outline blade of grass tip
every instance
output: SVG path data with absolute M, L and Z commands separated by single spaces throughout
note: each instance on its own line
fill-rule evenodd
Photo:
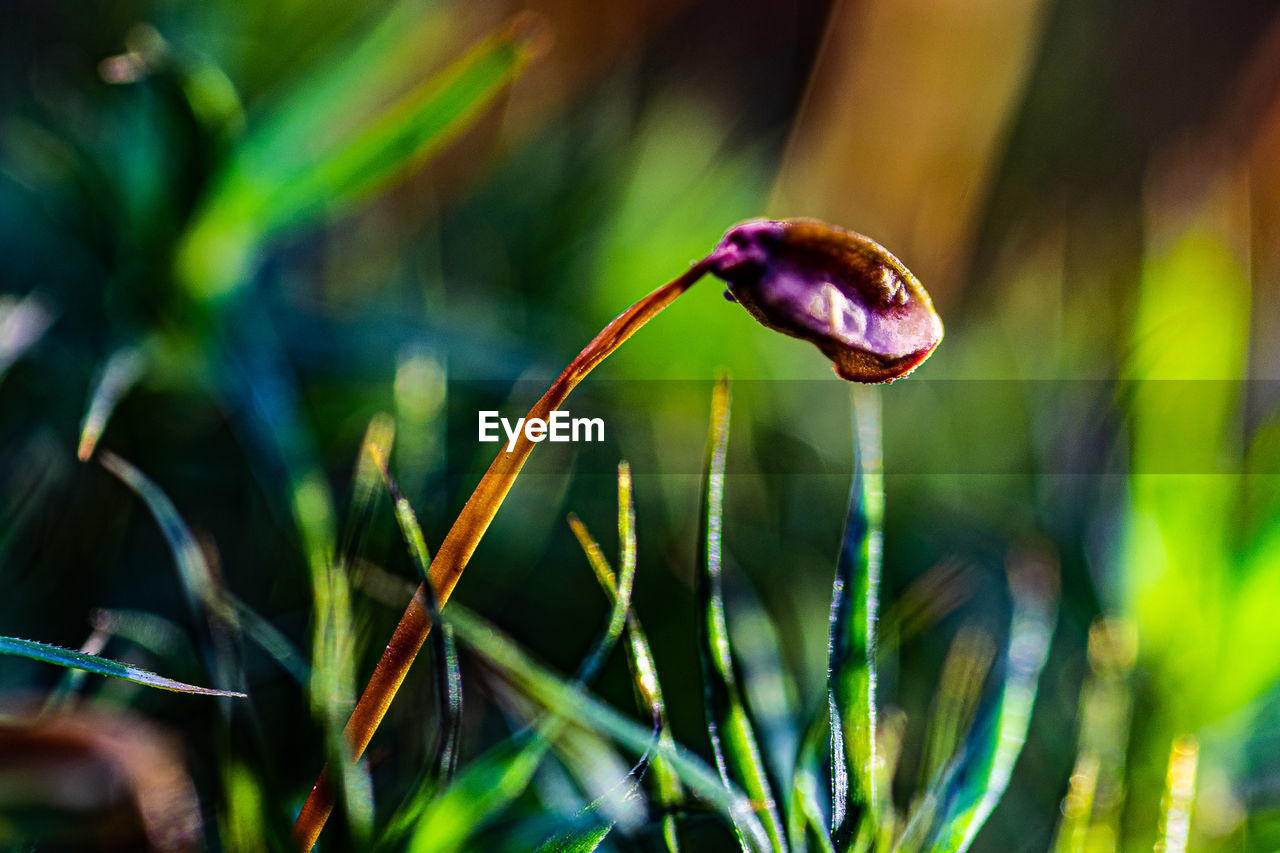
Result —
M 555 749 L 564 767 L 577 781 L 577 789 L 594 793 L 596 797 L 576 814 L 573 819 L 539 845 L 538 850 L 593 849 L 617 826 L 634 827 L 641 823 L 644 806 L 640 787 L 650 762 L 649 755 L 643 755 L 629 771 L 621 772 L 612 744 L 593 731 L 579 727 L 571 727 L 555 742 Z
M 627 655 L 638 703 L 649 715 L 659 743 L 673 749 L 675 744 L 665 709 L 665 702 L 654 659 L 644 630 L 633 610 L 627 612 Z M 678 775 L 660 755 L 650 761 L 657 790 L 659 804 L 663 811 L 663 837 L 668 853 L 679 853 L 677 818 L 674 812 L 683 799 L 683 791 Z M 618 596 L 617 583 L 612 569 L 599 546 L 578 518 L 570 513 L 569 523 L 601 586 L 612 603 Z M 634 512 L 628 488 L 626 519 L 633 529 Z M 620 532 L 624 543 L 628 535 Z M 624 556 L 628 549 L 623 545 L 622 549 Z
M 933 853 L 965 853 L 1004 792 L 1024 743 L 1034 707 L 1040 674 L 1046 661 L 1053 627 L 1057 595 L 1057 567 L 1047 557 L 1019 555 L 1010 560 L 1009 577 L 1013 603 L 1008 645 L 1004 655 L 1003 682 L 991 708 L 973 726 L 962 749 L 938 789 L 937 800 L 941 804 L 942 819 L 929 845 Z
M 12 655 L 65 667 L 82 670 L 147 686 L 170 691 L 201 695 L 244 698 L 246 694 L 240 692 L 207 688 L 181 682 L 161 676 L 146 670 L 116 661 L 67 649 L 54 645 L 12 637 L 0 637 L 0 654 Z
M 353 490 L 347 519 L 339 541 L 338 554 L 343 564 L 349 567 L 353 564 L 360 542 L 368 528 L 372 515 L 374 503 L 395 438 L 395 423 L 393 418 L 385 413 L 378 413 L 370 421 L 362 441 L 353 477 Z
M 221 689 L 243 685 L 243 673 L 236 660 L 232 635 L 239 631 L 234 616 L 221 595 L 206 556 L 189 528 L 167 495 L 149 478 L 135 466 L 110 451 L 101 451 L 98 456 L 100 464 L 123 483 L 141 499 L 153 516 L 172 552 L 189 606 L 202 630 L 201 644 L 205 649 L 206 664 Z
M 221 297 L 243 285 L 259 242 L 279 230 L 352 205 L 379 192 L 411 170 L 419 167 L 476 120 L 544 48 L 549 40 L 541 17 L 524 13 L 418 87 L 397 100 L 339 145 L 323 148 L 310 158 L 265 156 L 250 148 L 242 161 L 234 158 L 181 246 L 178 257 L 179 276 L 196 295 L 208 299 Z M 280 169 L 282 158 L 290 168 Z
M 850 811 L 857 806 L 866 806 L 865 820 L 877 825 L 881 799 L 876 777 L 876 657 L 884 502 L 880 428 L 880 399 L 876 389 L 853 386 L 854 475 L 846 524 L 834 581 L 828 641 L 828 709 L 830 717 L 831 759 L 832 834 L 838 847 L 852 837 L 858 817 Z M 853 762 L 852 786 L 848 763 Z
M 1197 740 L 1190 736 L 1181 736 L 1173 742 L 1170 755 L 1165 792 L 1161 803 L 1160 840 L 1155 846 L 1156 853 L 1187 853 L 1193 804 L 1195 794 L 1199 749 Z
M 0 380 L 10 366 L 41 339 L 56 318 L 56 313 L 43 296 L 33 292 L 20 300 L 7 296 L 0 298 Z
M 755 735 L 754 726 L 737 678 L 725 616 L 721 576 L 723 499 L 730 410 L 729 381 L 721 374 L 714 385 L 710 431 L 704 482 L 703 512 L 699 532 L 699 566 L 697 590 L 701 616 L 699 621 L 700 657 L 703 673 L 706 721 L 714 755 L 724 784 L 728 787 L 734 774 L 739 777 L 745 790 L 755 804 L 759 818 L 769 837 L 772 850 L 785 850 L 785 839 L 776 804 Z M 746 841 L 742 827 L 737 826 L 739 841 L 745 849 Z
M 613 829 L 614 823 L 609 823 L 569 829 L 555 835 L 537 848 L 535 853 L 591 853 L 597 849 Z
M 577 682 L 568 682 L 536 663 L 495 627 L 462 606 L 455 604 L 450 609 L 450 619 L 459 638 L 485 657 L 493 667 L 515 686 L 556 714 L 567 720 L 600 733 L 639 755 L 652 751 L 671 765 L 686 786 L 736 824 L 742 826 L 750 851 L 772 850 L 768 835 L 756 814 L 753 804 L 734 786 L 726 786 L 716 773 L 698 758 L 678 745 L 668 746 L 658 741 L 651 730 L 627 718 L 586 691 Z
M 76 457 L 83 462 L 89 460 L 108 422 L 118 403 L 138 381 L 145 370 L 146 360 L 140 347 L 127 346 L 116 350 L 108 358 L 102 369 L 83 421 Z
M 592 682 L 623 632 L 629 612 L 636 568 L 636 542 L 634 530 L 634 508 L 631 498 L 631 477 L 629 465 L 625 461 L 618 464 L 618 522 L 621 568 L 614 585 L 612 594 L 606 593 L 611 603 L 610 613 L 602 635 L 591 653 L 583 662 L 579 669 L 578 680 L 587 683 Z

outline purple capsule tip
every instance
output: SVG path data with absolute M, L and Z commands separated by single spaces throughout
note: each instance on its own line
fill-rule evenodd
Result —
M 926 359 L 942 338 L 943 326 L 925 289 L 900 261 L 876 242 L 862 235 L 810 219 L 789 220 L 752 220 L 730 228 L 710 257 L 710 271 L 728 283 L 728 294 L 765 326 L 814 343 L 832 362 L 837 373 L 847 380 L 868 383 L 889 382 L 907 375 Z

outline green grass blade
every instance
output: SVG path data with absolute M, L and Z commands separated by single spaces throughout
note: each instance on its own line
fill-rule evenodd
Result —
M 908 818 L 898 849 L 904 853 L 915 853 L 926 844 L 938 818 L 941 799 L 949 781 L 954 778 L 958 767 L 957 756 L 962 754 L 965 736 L 971 733 L 995 653 L 994 644 L 986 634 L 976 627 L 964 626 L 952 641 L 944 663 L 927 724 L 921 760 L 918 792 L 908 810 Z
M 111 415 L 119 401 L 136 383 L 145 369 L 146 361 L 141 350 L 135 347 L 124 347 L 112 353 L 107 359 L 90 399 L 90 403 L 83 420 L 77 456 L 80 461 L 86 461 L 91 457 Z
M 435 756 L 425 782 L 428 788 L 452 777 L 457 765 L 463 698 L 460 667 L 452 627 L 441 619 L 439 602 L 429 575 L 431 559 L 421 527 L 409 501 L 403 496 L 390 472 L 386 455 L 374 452 L 372 458 L 393 501 L 396 519 L 423 584 L 424 597 L 428 619 L 440 628 L 429 635 L 439 727 Z
M 141 499 L 153 516 L 172 552 L 190 609 L 196 618 L 200 629 L 199 637 L 206 659 L 206 665 L 213 674 L 214 681 L 223 689 L 243 683 L 243 673 L 238 661 L 232 637 L 239 629 L 235 616 L 227 603 L 206 556 L 188 526 L 164 491 L 131 463 L 109 451 L 99 453 L 99 463 L 119 479 Z
M 525 18 L 519 18 L 510 25 L 494 33 L 449 66 L 389 106 L 348 137 L 328 146 L 307 138 L 284 154 L 277 141 L 245 144 L 232 157 L 179 251 L 179 275 L 198 296 L 209 298 L 223 295 L 242 285 L 261 241 L 278 231 L 345 208 L 376 193 L 426 161 L 476 119 L 520 73 L 535 54 L 542 34 Z M 334 124 L 341 125 L 349 116 L 329 113 L 342 99 L 322 105 Z
M 596 850 L 613 829 L 613 823 L 605 823 L 566 830 L 553 836 L 537 848 L 537 853 L 591 853 Z
M 830 716 L 832 779 L 832 833 L 838 845 L 852 837 L 855 827 L 854 807 L 866 806 L 865 818 L 874 826 L 882 804 L 876 776 L 876 657 L 884 502 L 880 428 L 880 400 L 876 389 L 854 388 L 854 477 L 844 535 L 834 581 L 828 644 L 828 708 Z
M 634 722 L 583 690 L 581 686 L 553 674 L 532 660 L 496 628 L 455 602 L 450 607 L 450 619 L 459 638 L 478 651 L 514 685 L 556 714 L 608 737 L 639 755 L 651 751 L 674 769 L 688 788 L 737 825 L 744 827 L 749 848 L 753 851 L 772 850 L 768 835 L 756 816 L 752 803 L 735 788 L 727 788 L 717 774 L 694 755 L 677 745 L 665 744 L 655 738 L 651 730 Z
M 7 654 L 120 679 L 147 686 L 170 691 L 201 695 L 233 697 L 244 697 L 245 693 L 201 687 L 173 680 L 134 666 L 44 643 L 11 637 L 0 637 L 0 654 Z
M 648 641 L 638 617 L 630 610 L 627 615 L 627 655 L 638 703 L 650 716 L 660 744 L 669 748 L 675 748 L 665 708 L 665 702 L 654 659 Z M 673 811 L 684 797 L 678 774 L 659 754 L 650 763 L 659 803 L 665 813 L 662 820 L 664 842 L 668 853 L 679 853 L 677 820 Z M 618 596 L 617 580 L 601 549 L 578 518 L 571 513 L 569 523 L 602 587 L 612 603 Z M 620 537 L 624 559 L 629 550 L 626 543 L 630 535 L 622 529 L 623 520 L 631 531 L 634 521 L 634 512 L 628 487 L 627 504 L 629 510 L 624 516 L 620 511 Z
M 624 461 L 618 465 L 618 523 L 621 564 L 620 571 L 612 585 L 612 592 L 606 591 L 611 603 L 610 613 L 602 637 L 591 654 L 586 658 L 579 671 L 579 680 L 590 683 L 619 639 L 626 625 L 636 569 L 635 513 L 632 498 L 631 474 L 628 464 Z M 601 573 L 597 570 L 598 579 Z
M 957 760 L 940 785 L 937 801 L 940 805 L 941 820 L 929 846 L 933 853 L 965 853 L 1004 792 L 1027 735 L 1041 672 L 1047 658 L 1056 607 L 1056 569 L 1032 559 L 1018 558 L 1009 568 L 1013 605 L 1008 646 L 1004 656 L 1003 682 L 991 708 L 974 725 Z
M 716 761 L 725 786 L 736 776 L 757 808 L 757 814 L 769 837 L 772 851 L 786 850 L 784 830 L 755 733 L 755 728 L 737 677 L 725 615 L 722 587 L 722 526 L 724 485 L 729 423 L 729 385 L 726 377 L 720 376 L 715 385 L 704 488 L 704 497 L 699 549 L 701 555 L 697 589 L 700 611 L 700 660 L 702 665 L 707 727 Z M 745 830 L 738 825 L 739 842 L 746 846 Z
M 99 457 L 100 464 L 124 483 L 143 501 L 155 519 L 174 556 L 182 583 L 192 610 L 199 614 L 215 600 L 215 589 L 210 568 L 194 536 L 170 499 L 154 482 L 133 465 L 110 451 L 103 451 Z

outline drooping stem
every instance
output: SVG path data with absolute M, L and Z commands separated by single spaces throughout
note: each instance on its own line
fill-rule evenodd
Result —
M 447 534 L 430 566 L 429 579 L 442 607 L 447 601 L 469 560 L 535 446 L 521 430 L 512 451 L 500 450 Z M 368 745 L 432 627 L 425 604 L 425 587 L 421 585 L 410 601 L 343 731 L 354 759 L 358 759 Z M 574 387 L 633 334 L 714 267 L 719 258 L 715 252 L 672 281 L 650 293 L 609 323 L 570 363 L 528 413 L 526 419 L 545 419 L 562 405 Z M 311 850 L 335 804 L 330 768 L 325 766 L 296 820 L 292 836 L 302 852 Z

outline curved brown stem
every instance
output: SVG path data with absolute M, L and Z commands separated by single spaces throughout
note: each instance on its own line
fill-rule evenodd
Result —
M 430 565 L 429 576 L 441 606 L 448 600 L 471 556 L 508 493 L 534 446 L 522 430 L 512 451 L 500 451 L 453 524 Z M 431 628 L 424 601 L 425 590 L 421 585 L 410 601 L 344 730 L 354 758 L 360 758 L 385 714 Z M 608 324 L 565 369 L 530 410 L 526 419 L 545 418 L 560 406 L 583 378 L 640 328 L 709 271 L 718 259 L 714 253 L 691 267 L 686 273 L 648 294 Z M 326 765 L 294 824 L 293 837 L 300 850 L 310 851 L 335 804 L 330 769 Z

